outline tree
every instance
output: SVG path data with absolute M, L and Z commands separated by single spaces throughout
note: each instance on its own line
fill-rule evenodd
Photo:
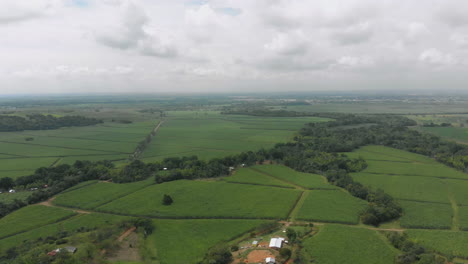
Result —
M 279 252 L 281 257 L 286 258 L 286 259 L 290 257 L 291 255 L 291 250 L 287 248 L 281 248 Z
M 162 202 L 163 205 L 171 205 L 173 202 L 173 200 L 171 196 L 170 195 L 164 194 Z
M 231 262 L 232 260 L 232 255 L 228 247 L 224 245 L 218 245 L 211 249 L 208 252 L 204 262 L 202 263 L 211 264 L 226 264 Z
M 289 227 L 286 231 L 286 234 L 289 240 L 289 241 L 294 242 L 297 236 L 297 233 L 295 232 L 296 231 L 290 228 Z
M 0 189 L 9 189 L 14 186 L 14 182 L 12 178 L 8 177 L 5 177 L 0 179 Z

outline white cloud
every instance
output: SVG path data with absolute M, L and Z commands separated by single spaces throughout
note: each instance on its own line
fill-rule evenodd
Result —
M 369 57 L 365 57 L 343 56 L 337 60 L 337 64 L 342 66 L 354 68 L 361 67 L 368 67 L 374 65 L 374 61 L 373 59 Z
M 443 53 L 437 49 L 433 48 L 424 51 L 420 54 L 419 59 L 421 61 L 426 63 L 444 65 L 452 65 L 456 63 L 456 61 L 452 55 Z
M 296 55 L 302 55 L 306 53 L 308 45 L 307 41 L 308 42 L 307 38 L 303 32 L 299 30 L 297 30 L 290 32 L 286 33 L 282 32 L 277 33 L 270 42 L 264 45 L 265 49 L 282 55 L 287 55 L 291 56 Z

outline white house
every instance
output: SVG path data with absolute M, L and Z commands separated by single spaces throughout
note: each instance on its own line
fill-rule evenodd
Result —
M 271 257 L 269 257 L 265 259 L 266 264 L 275 264 L 276 263 L 275 258 Z
M 10 189 L 9 192 L 10 193 L 14 193 L 17 192 L 13 189 Z
M 271 238 L 269 245 L 270 248 L 274 248 L 278 249 L 282 247 L 282 243 L 283 243 L 285 239 L 283 238 Z

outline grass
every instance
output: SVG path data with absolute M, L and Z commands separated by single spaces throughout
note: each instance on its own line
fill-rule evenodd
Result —
M 357 157 L 361 156 L 366 160 L 377 160 L 390 161 L 413 162 L 432 163 L 434 162 L 431 158 L 421 155 L 401 150 L 393 148 L 383 146 L 375 145 L 371 145 L 367 146 L 364 146 L 353 152 L 347 153 L 343 153 L 349 156 Z
M 467 231 L 468 231 L 468 206 L 460 206 L 459 209 L 459 217 L 460 229 Z
M 38 227 L 53 223 L 64 219 L 72 216 L 76 213 L 63 209 L 38 205 L 28 206 L 18 210 L 0 219 L 0 238 L 2 238 Z
M 299 196 L 300 192 L 296 190 L 285 189 L 281 188 L 273 188 L 266 186 L 258 186 L 220 182 L 196 181 L 180 180 L 151 186 L 97 208 L 99 211 L 134 215 L 164 217 L 187 218 L 266 218 L 270 219 L 285 218 L 293 205 Z M 162 199 L 164 194 L 170 195 L 175 202 L 169 206 L 162 205 Z
M 0 252 L 5 251 L 9 248 L 17 246 L 23 242 L 28 241 L 32 242 L 38 239 L 53 236 L 60 232 L 65 231 L 73 232 L 84 228 L 84 230 L 90 230 L 128 219 L 130 218 L 127 217 L 95 213 L 90 214 L 82 214 L 60 222 L 39 227 L 23 233 L 6 238 L 0 240 Z
M 208 249 L 222 242 L 226 242 L 251 230 L 265 222 L 257 220 L 154 220 L 155 229 L 154 233 L 147 238 L 147 242 L 161 264 L 179 264 L 198 263 L 204 256 Z
M 270 147 L 279 142 L 286 142 L 290 140 L 296 131 L 302 127 L 305 123 L 314 122 L 322 122 L 330 120 L 328 119 L 309 117 L 289 118 L 222 115 L 215 111 L 205 112 L 206 114 L 193 111 L 187 111 L 185 112 L 168 112 L 167 119 L 150 145 L 143 154 L 144 161 L 149 161 L 160 160 L 166 157 L 174 156 L 195 155 L 203 159 L 226 156 L 250 150 L 255 150 Z
M 405 201 L 399 201 L 404 210 L 404 214 L 402 218 L 400 223 L 402 227 L 409 228 L 439 229 L 450 229 L 452 225 L 452 209 L 451 205 L 443 204 L 426 203 Z
M 282 180 L 309 189 L 337 189 L 336 187 L 328 183 L 325 178 L 319 175 L 315 174 L 298 172 L 288 167 L 281 165 L 258 165 L 253 167 L 254 169 Z
M 466 246 L 468 243 L 468 232 L 436 230 L 407 230 L 406 232 L 412 240 L 426 247 L 434 250 L 443 254 L 451 255 L 461 257 L 468 258 L 468 249 Z
M 74 207 L 86 209 L 93 209 L 103 204 L 114 200 L 118 198 L 136 191 L 154 183 L 154 179 L 150 177 L 150 179 L 143 181 L 132 183 L 123 184 L 100 182 L 60 194 L 56 198 L 53 203 L 57 205 L 70 207 Z
M 314 263 L 326 264 L 349 263 L 372 264 L 393 264 L 397 251 L 387 243 L 384 237 L 375 231 L 362 228 L 359 228 L 337 225 L 328 224 L 320 228 L 320 231 L 312 237 L 305 240 L 303 244 L 305 255 L 311 259 L 315 259 Z
M 5 203 L 9 203 L 15 200 L 16 199 L 24 201 L 28 197 L 33 193 L 29 191 L 19 191 L 15 193 L 11 193 L 5 192 L 1 194 L 0 195 L 0 202 Z
M 245 183 L 257 185 L 263 185 L 283 187 L 293 188 L 293 186 L 284 182 L 269 176 L 256 171 L 249 168 L 242 168 L 236 171 L 235 171 L 234 175 L 224 178 L 223 180 L 228 182 L 239 183 Z
M 306 198 L 304 203 L 298 212 L 297 219 L 312 221 L 357 224 L 359 221 L 359 213 L 364 209 L 367 204 L 365 201 L 354 197 L 347 193 L 337 190 L 330 191 L 320 190 L 315 190 L 310 192 Z

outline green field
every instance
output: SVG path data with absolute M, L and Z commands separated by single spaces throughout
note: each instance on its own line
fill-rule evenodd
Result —
M 468 245 L 468 232 L 453 231 L 433 230 L 408 230 L 404 232 L 406 232 L 412 240 L 426 247 L 437 251 L 441 253 L 461 257 L 468 258 L 468 249 L 466 245 Z
M 164 217 L 189 218 L 263 218 L 274 219 L 285 218 L 300 194 L 297 190 L 264 186 L 205 181 L 196 181 L 180 180 L 151 186 L 109 203 L 95 209 L 100 211 L 134 215 Z M 175 202 L 169 206 L 162 205 L 162 199 L 164 194 L 170 195 Z
M 22 232 L 27 231 L 32 229 L 59 221 L 70 217 L 76 214 L 71 211 L 58 208 L 50 207 L 39 205 L 35 205 L 33 206 L 28 206 L 14 212 L 0 219 L 0 239 Z
M 459 221 L 460 229 L 463 230 L 468 231 L 468 206 L 461 206 L 459 207 L 458 208 Z
M 202 259 L 206 251 L 210 248 L 221 242 L 226 242 L 233 239 L 238 236 L 251 230 L 265 222 L 257 220 L 154 220 L 155 231 L 152 235 L 148 237 L 147 242 L 153 250 L 153 255 L 156 255 L 161 264 L 196 264 Z
M 141 189 L 154 183 L 154 179 L 150 177 L 148 180 L 133 183 L 121 184 L 102 182 L 88 185 L 84 187 L 61 194 L 57 196 L 53 203 L 57 205 L 70 207 L 74 207 L 86 209 L 93 209 L 105 203 L 110 202 L 121 197 Z
M 295 132 L 302 127 L 305 123 L 314 122 L 322 122 L 330 120 L 326 119 L 311 117 L 284 118 L 272 117 L 263 117 L 228 115 L 222 115 L 214 111 L 207 112 L 185 111 L 179 112 L 168 112 L 168 116 L 152 142 L 143 154 L 144 161 L 149 161 L 160 160 L 166 157 L 177 156 L 184 156 L 196 155 L 200 158 L 207 159 L 235 154 L 245 151 L 252 150 L 257 150 L 261 148 L 271 147 L 277 143 L 290 141 Z
M 386 243 L 386 239 L 375 231 L 361 228 L 351 227 L 331 224 L 327 224 L 321 227 L 319 233 L 305 240 L 303 244 L 305 254 L 310 259 L 315 259 L 313 263 L 322 264 L 354 263 L 365 264 L 393 264 L 395 257 L 398 253 L 392 246 Z
M 0 194 L 0 202 L 7 203 L 8 203 L 16 199 L 24 201 L 28 197 L 33 193 L 30 191 L 19 191 L 15 193 L 11 193 L 5 192 Z
M 438 229 L 450 229 L 452 225 L 452 220 L 453 214 L 451 205 L 445 204 L 441 204 L 420 202 L 400 201 L 401 206 L 404 208 L 404 214 L 401 220 L 401 226 L 407 228 L 415 228 Z
M 257 185 L 261 185 L 276 186 L 281 187 L 294 188 L 293 186 L 282 181 L 276 179 L 267 175 L 261 173 L 250 168 L 242 168 L 235 171 L 233 175 L 222 179 L 225 181 L 235 183 L 245 183 Z
M 381 189 L 400 201 L 405 213 L 401 220 L 401 226 L 415 228 L 458 229 L 457 224 L 462 228 L 468 227 L 468 215 L 464 213 L 464 206 L 457 213 L 453 211 L 458 205 L 468 205 L 468 174 L 459 171 L 417 154 L 380 146 L 368 146 L 353 152 L 350 156 L 363 156 L 369 165 L 364 171 L 351 174 L 355 180 L 374 189 Z
M 281 165 L 259 165 L 252 168 L 271 176 L 296 185 L 309 189 L 337 189 L 336 187 L 328 183 L 325 178 L 319 175 L 315 174 L 298 172 L 288 167 Z
M 468 143 L 468 128 L 460 127 L 421 127 L 420 129 L 425 132 L 431 133 L 441 137 L 463 143 Z
M 315 190 L 308 193 L 304 203 L 298 213 L 297 218 L 303 220 L 323 222 L 329 222 L 342 223 L 357 224 L 359 221 L 359 213 L 364 209 L 367 204 L 365 201 L 354 197 L 349 194 L 339 190 Z
M 66 163 L 71 164 L 77 160 L 124 160 L 132 153 L 140 141 L 144 139 L 157 124 L 158 120 L 138 122 L 129 124 L 109 123 L 105 123 L 93 126 L 81 127 L 69 127 L 52 130 L 40 130 L 16 132 L 0 132 L 0 148 L 2 149 L 0 159 L 0 177 L 9 177 L 14 178 L 32 174 L 37 168 Z M 33 141 L 26 141 L 25 138 L 33 138 Z
M 38 239 L 53 236 L 60 232 L 67 231 L 73 232 L 81 229 L 90 230 L 128 219 L 128 217 L 103 214 L 94 213 L 90 214 L 80 214 L 64 221 L 35 228 L 29 231 L 5 238 L 0 240 L 0 253 L 14 246 L 16 246 L 25 241 L 34 241 Z

